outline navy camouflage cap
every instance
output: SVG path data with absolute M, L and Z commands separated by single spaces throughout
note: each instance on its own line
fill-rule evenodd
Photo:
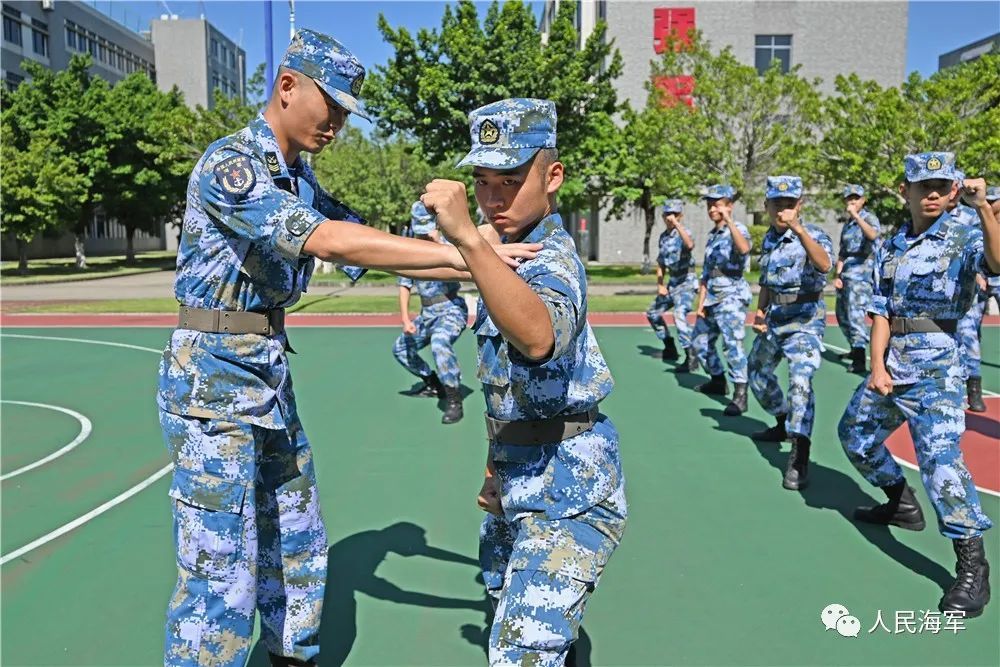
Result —
M 702 199 L 710 200 L 727 199 L 733 200 L 737 191 L 731 185 L 725 184 L 716 184 L 707 188 L 702 196 Z
M 504 170 L 513 169 L 522 165 L 532 158 L 541 148 L 556 148 L 557 115 L 554 103 L 548 100 L 525 98 L 511 98 L 485 105 L 471 112 L 469 116 L 472 150 L 456 165 L 460 167 L 469 165 Z
M 429 212 L 421 201 L 416 201 L 411 208 L 411 229 L 415 235 L 429 235 L 436 227 L 436 216 Z
M 671 213 L 679 214 L 683 212 L 683 201 L 679 199 L 667 199 L 662 206 L 662 213 L 666 214 Z
M 803 191 L 802 179 L 800 177 L 787 175 L 767 177 L 765 199 L 787 198 L 798 199 L 802 197 Z
M 300 29 L 296 33 L 283 58 L 281 66 L 297 71 L 313 79 L 322 90 L 338 104 L 350 112 L 370 121 L 371 117 L 365 109 L 359 98 L 365 75 L 365 69 L 354 55 L 340 42 L 327 35 L 307 29 Z
M 985 197 L 987 201 L 992 202 L 1000 200 L 1000 186 L 991 186 L 986 189 Z
M 947 152 L 925 152 L 923 153 L 906 155 L 904 162 L 905 178 L 907 182 L 916 182 L 926 180 L 938 179 L 954 181 L 958 180 L 958 173 L 955 167 L 955 157 L 953 153 Z
M 863 197 L 865 194 L 865 190 L 862 185 L 854 184 L 848 184 L 843 190 L 843 197 L 846 198 L 850 196 L 858 196 Z

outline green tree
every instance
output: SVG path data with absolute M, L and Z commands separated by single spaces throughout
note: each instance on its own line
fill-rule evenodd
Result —
M 183 206 L 187 180 L 195 161 L 191 156 L 183 139 L 184 128 L 191 126 L 193 117 L 176 88 L 170 92 L 162 93 L 144 73 L 136 73 L 118 82 L 111 91 L 108 102 L 111 122 L 108 128 L 110 174 L 102 184 L 104 188 L 103 201 L 106 212 L 125 227 L 127 240 L 126 263 L 134 263 L 134 237 L 137 230 L 156 232 L 162 222 L 178 213 Z
M 612 115 L 619 109 L 612 81 L 622 73 L 621 57 L 606 36 L 606 24 L 599 22 L 582 47 L 575 27 L 575 3 L 561 3 L 545 44 L 531 8 L 519 0 L 491 4 L 481 24 L 474 2 L 463 0 L 445 10 L 439 30 L 420 29 L 415 37 L 405 28 L 393 29 L 382 15 L 378 25 L 386 42 L 395 50 L 388 64 L 376 67 L 365 86 L 365 94 L 384 134 L 402 133 L 417 140 L 431 165 L 453 160 L 469 149 L 468 113 L 479 106 L 508 97 L 542 97 L 553 101 L 557 107 L 560 155 L 567 168 L 567 181 L 559 195 L 569 207 L 585 202 L 590 189 L 589 172 L 602 159 L 605 146 L 593 141 L 603 117 Z
M 425 184 L 436 177 L 459 178 L 458 171 L 444 164 L 435 169 L 423 158 L 414 142 L 408 141 L 398 134 L 388 138 L 377 132 L 369 139 L 357 128 L 348 125 L 338 136 L 334 145 L 316 156 L 313 166 L 319 180 L 327 190 L 363 215 L 372 226 L 391 230 L 398 234 L 409 221 L 410 207 L 423 191 Z
M 109 171 L 107 135 L 108 118 L 107 111 L 108 84 L 104 80 L 90 75 L 91 57 L 77 55 L 72 57 L 65 71 L 54 72 L 32 61 L 23 61 L 24 70 L 32 77 L 4 98 L 4 108 L 10 111 L 9 136 L 16 149 L 27 152 L 30 142 L 41 133 L 59 145 L 59 154 L 70 160 L 62 166 L 73 169 L 84 189 L 83 195 L 67 199 L 58 209 L 60 225 L 74 234 L 77 268 L 85 268 L 84 235 L 97 207 L 102 203 L 102 184 Z
M 689 45 L 684 48 L 666 48 L 660 62 L 653 64 L 653 77 L 693 76 L 694 88 L 691 98 L 694 113 L 693 117 L 683 103 L 661 107 L 662 114 L 683 115 L 684 119 L 668 127 L 682 127 L 690 140 L 690 165 L 702 183 L 730 182 L 741 194 L 750 209 L 760 210 L 766 175 L 778 173 L 810 173 L 814 166 L 823 119 L 821 97 L 817 89 L 819 80 L 807 80 L 799 75 L 799 66 L 784 74 L 776 60 L 762 75 L 753 67 L 739 62 L 729 46 L 717 53 L 697 32 L 692 32 Z M 675 137 L 663 136 L 662 141 L 674 141 Z
M 0 150 L 4 167 L 0 175 L 0 212 L 0 232 L 14 234 L 18 249 L 18 270 L 23 274 L 28 271 L 27 244 L 38 235 L 64 226 L 60 215 L 65 209 L 86 196 L 86 178 L 77 171 L 73 158 L 63 152 L 56 140 L 41 132 L 37 133 L 22 151 L 12 137 L 14 124 L 10 121 L 11 109 L 6 109 L 0 120 Z
M 900 88 L 884 88 L 875 82 L 862 80 L 856 75 L 838 77 L 835 82 L 835 93 L 825 101 L 826 131 L 820 146 L 820 159 L 817 166 L 829 190 L 834 193 L 847 183 L 860 183 L 869 190 L 869 205 L 886 225 L 898 225 L 908 216 L 898 189 L 903 177 L 902 163 L 905 154 L 929 150 L 944 150 L 956 153 L 958 166 L 971 175 L 983 176 L 991 183 L 996 183 L 1000 174 L 1000 136 L 995 129 L 1000 126 L 1000 55 L 989 54 L 974 61 L 940 71 L 925 80 L 914 72 Z
M 646 108 L 638 113 L 627 107 L 621 115 L 622 123 L 616 126 L 608 117 L 602 129 L 606 148 L 605 159 L 596 164 L 593 173 L 597 176 L 602 191 L 606 192 L 611 202 L 610 213 L 620 215 L 629 205 L 638 207 L 644 213 L 643 258 L 643 271 L 648 270 L 651 264 L 649 251 L 651 235 L 657 219 L 657 207 L 667 198 L 689 198 L 695 195 L 701 174 L 696 168 L 698 161 L 694 157 L 702 147 L 692 138 L 696 135 L 689 129 L 700 120 L 693 110 L 684 105 L 668 114 L 664 112 L 662 91 L 648 84 L 649 100 Z

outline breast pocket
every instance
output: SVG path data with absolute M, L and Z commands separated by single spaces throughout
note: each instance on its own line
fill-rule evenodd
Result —
M 486 317 L 475 327 L 479 351 L 479 362 L 477 372 L 477 378 L 485 384 L 501 387 L 509 385 L 510 381 L 510 363 L 508 353 L 508 345 L 490 318 Z
M 923 300 L 929 300 L 933 301 L 942 300 L 951 301 L 955 295 L 958 282 L 952 275 L 951 260 L 946 257 L 936 258 L 936 259 L 919 263 L 911 269 L 907 292 L 912 293 L 918 292 Z M 927 299 L 932 295 L 937 298 Z

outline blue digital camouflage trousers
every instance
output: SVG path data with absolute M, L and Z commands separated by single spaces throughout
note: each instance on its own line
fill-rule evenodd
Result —
M 694 346 L 700 362 L 707 372 L 714 377 L 725 372 L 715 345 L 720 335 L 729 371 L 728 376 L 733 383 L 747 383 L 747 358 L 743 346 L 745 335 L 746 312 L 749 305 L 749 298 L 734 298 L 730 297 L 718 303 L 705 307 L 705 317 L 697 319 L 694 328 Z
M 748 359 L 750 388 L 756 399 L 767 412 L 773 416 L 786 415 L 786 431 L 811 438 L 815 415 L 815 397 L 812 380 L 820 365 L 823 339 L 813 331 L 797 329 L 793 327 L 770 326 L 766 332 L 757 336 L 752 346 Z M 775 370 L 783 358 L 788 360 L 789 389 L 787 399 L 783 394 Z M 825 310 L 820 307 L 819 311 L 825 318 Z
M 461 381 L 461 372 L 454 349 L 454 344 L 468 325 L 468 309 L 449 302 L 424 308 L 413 321 L 416 330 L 414 334 L 402 333 L 396 340 L 393 347 L 393 353 L 398 362 L 411 373 L 419 377 L 428 377 L 432 372 L 429 366 L 419 355 L 419 351 L 430 345 L 439 378 L 446 387 L 459 388 Z
M 171 667 L 243 667 L 250 651 L 256 609 L 261 613 L 261 638 L 270 653 L 308 660 L 319 653 L 318 635 L 327 571 L 327 538 L 320 511 L 311 448 L 294 414 L 285 430 L 266 429 L 252 424 L 186 417 L 160 411 L 160 422 L 175 467 L 171 486 L 178 578 L 167 612 L 164 665 Z
M 670 336 L 668 328 L 663 319 L 665 313 L 672 310 L 678 343 L 684 350 L 693 346 L 693 327 L 688 320 L 688 315 L 692 312 L 697 288 L 697 279 L 693 274 L 688 281 L 669 288 L 669 295 L 657 295 L 653 302 L 646 312 L 647 318 L 657 337 L 662 341 L 667 340 Z
M 978 536 L 993 525 L 982 510 L 972 478 L 964 462 L 959 442 L 965 429 L 965 416 L 963 408 L 964 389 L 958 368 L 940 372 L 939 377 L 928 376 L 913 384 L 896 386 L 887 397 L 867 388 L 865 381 L 858 387 L 839 422 L 838 434 L 845 452 L 853 465 L 872 484 L 879 487 L 889 486 L 904 480 L 903 472 L 885 445 L 883 441 L 905 421 L 909 426 L 923 483 L 936 512 L 941 533 L 952 540 Z
M 543 511 L 513 520 L 489 513 L 483 521 L 480 534 L 480 559 L 487 590 L 496 609 L 489 639 L 489 664 L 493 667 L 562 667 L 572 643 L 577 639 L 585 608 L 611 555 L 620 543 L 626 522 L 624 488 L 620 486 L 618 491 L 603 502 L 572 518 L 548 519 Z
M 969 310 L 958 322 L 957 334 L 963 367 L 963 378 L 981 377 L 981 358 L 980 329 L 987 302 L 985 293 L 977 290 L 977 296 Z
M 835 309 L 838 325 L 852 348 L 867 348 L 870 338 L 870 329 L 865 317 L 872 301 L 873 291 L 871 280 L 861 280 L 842 278 L 843 288 L 837 291 Z

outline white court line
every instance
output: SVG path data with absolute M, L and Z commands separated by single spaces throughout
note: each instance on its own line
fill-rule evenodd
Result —
M 49 533 L 14 551 L 0 557 L 0 566 L 22 556 L 86 523 L 132 497 L 153 484 L 172 470 L 174 464 L 168 464 L 126 491 L 111 499 L 87 513 Z M 121 343 L 84 339 L 42 336 L 2 333 L 0 336 L 25 339 L 52 340 L 111 346 L 152 352 L 159 355 L 162 351 L 157 349 Z
M 82 516 L 14 551 L 0 558 L 0 566 L 25 554 L 61 536 L 86 523 L 140 492 L 157 481 L 173 469 L 173 464 L 169 464 L 133 487 Z
M 0 403 L 19 405 L 54 410 L 74 417 L 81 425 L 80 433 L 67 445 L 50 455 L 23 467 L 0 476 L 0 481 L 6 480 L 41 466 L 67 453 L 75 448 L 87 438 L 92 431 L 92 424 L 88 418 L 79 413 L 69 409 L 47 404 L 12 400 L 0 400 Z
M 920 472 L 920 467 L 897 456 L 892 456 L 901 466 Z M 974 487 L 981 493 L 991 495 L 996 497 L 1000 497 L 1000 492 L 978 486 Z M 828 348 L 837 351 L 845 353 L 850 351 L 844 348 L 826 343 L 824 341 L 823 345 Z M 983 393 L 992 396 L 1000 396 L 1000 394 L 983 389 Z
M 105 341 L 86 339 L 46 336 L 18 334 L 0 333 L 0 337 L 5 337 L 25 339 L 49 340 L 84 343 L 91 344 L 118 347 L 152 352 L 157 354 L 161 354 L 163 350 L 129 344 Z

